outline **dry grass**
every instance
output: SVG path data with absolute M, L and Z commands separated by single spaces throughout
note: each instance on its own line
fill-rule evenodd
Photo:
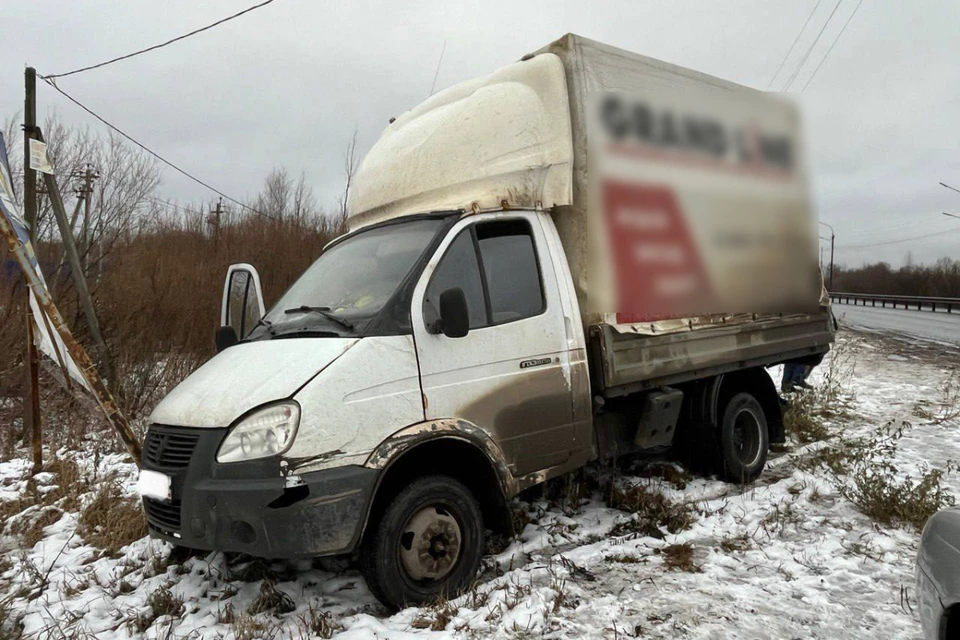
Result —
M 720 540 L 719 546 L 724 552 L 729 553 L 740 552 L 745 551 L 751 547 L 751 539 L 749 535 L 744 533 L 738 535 L 726 537 Z
M 783 422 L 786 433 L 794 436 L 800 444 L 805 444 L 826 440 L 830 437 L 830 433 L 820 419 L 812 415 L 813 407 L 810 395 L 801 395 L 790 402 L 783 414 Z
M 331 638 L 338 632 L 343 630 L 343 626 L 333 618 L 329 612 L 322 611 L 311 602 L 306 612 L 297 616 L 298 623 L 305 633 L 304 638 L 312 638 L 317 637 L 325 639 Z
M 938 511 L 955 503 L 955 498 L 942 484 L 944 477 L 958 471 L 958 464 L 949 461 L 943 469 L 932 469 L 922 464 L 911 473 L 902 472 L 896 462 L 898 442 L 911 427 L 908 422 L 885 424 L 868 437 L 858 438 L 844 438 L 833 446 L 822 448 L 806 466 L 810 469 L 822 469 L 828 473 L 840 496 L 852 503 L 867 516 L 884 525 L 906 525 L 920 531 L 928 518 Z
M 675 462 L 655 461 L 647 464 L 638 470 L 638 476 L 646 478 L 658 478 L 665 482 L 672 484 L 677 490 L 684 490 L 689 482 L 693 480 L 694 476 L 687 470 Z
M 184 611 L 184 605 L 182 597 L 172 594 L 169 584 L 158 588 L 152 592 L 147 601 L 148 611 L 141 612 L 126 622 L 132 631 L 143 634 L 161 617 L 166 616 L 173 618 L 180 618 Z
M 691 543 L 684 543 L 669 545 L 660 549 L 660 553 L 663 559 L 664 565 L 668 570 L 692 572 L 700 572 L 701 568 L 694 563 L 694 549 Z
M 662 539 L 664 535 L 662 529 L 666 529 L 670 533 L 677 533 L 691 527 L 694 517 L 694 511 L 688 504 L 671 502 L 661 493 L 643 485 L 637 485 L 623 487 L 614 480 L 609 487 L 608 506 L 636 515 L 633 519 L 618 526 L 613 533 L 619 535 L 634 533 Z
M 457 614 L 459 609 L 443 598 L 440 598 L 422 609 L 425 609 L 415 617 L 411 623 L 411 627 L 415 629 L 428 629 L 434 631 L 441 631 L 445 630 L 451 621 Z
M 262 581 L 259 595 L 247 609 L 247 613 L 251 615 L 256 615 L 262 613 L 272 612 L 278 614 L 284 614 L 292 612 L 296 609 L 296 605 L 290 596 L 284 592 L 278 590 L 272 580 L 266 579 Z
M 20 517 L 11 527 L 11 532 L 22 537 L 22 541 L 24 548 L 33 548 L 44 536 L 43 530 L 47 527 L 59 521 L 63 514 L 61 510 L 55 507 L 43 507 L 34 511 L 36 515 Z
M 230 626 L 235 640 L 272 640 L 279 635 L 281 628 L 274 622 L 268 619 L 264 619 L 248 614 L 241 614 L 236 616 Z
M 103 550 L 112 557 L 118 556 L 121 548 L 138 540 L 147 535 L 146 521 L 143 515 L 139 498 L 125 497 L 119 484 L 114 478 L 105 478 L 101 482 L 91 502 L 82 510 L 79 520 L 78 534 L 88 543 Z

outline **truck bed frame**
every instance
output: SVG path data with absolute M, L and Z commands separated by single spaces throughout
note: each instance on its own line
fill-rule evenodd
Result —
M 617 397 L 645 390 L 749 368 L 770 366 L 791 360 L 816 357 L 827 352 L 834 339 L 835 330 L 832 315 L 827 307 L 817 313 L 755 316 L 744 322 L 721 323 L 662 335 L 652 335 L 624 332 L 609 324 L 594 325 L 590 329 L 589 347 L 594 393 L 607 397 Z

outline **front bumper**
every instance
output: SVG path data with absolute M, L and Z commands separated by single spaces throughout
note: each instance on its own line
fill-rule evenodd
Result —
M 217 464 L 216 453 L 227 429 L 190 429 L 151 425 L 144 447 L 142 466 L 171 476 L 171 499 L 167 501 L 144 498 L 144 507 L 151 535 L 188 548 L 236 552 L 267 558 L 296 558 L 346 554 L 356 549 L 378 471 L 357 466 L 348 466 L 302 474 L 297 484 L 281 475 L 278 459 L 265 459 L 241 463 Z

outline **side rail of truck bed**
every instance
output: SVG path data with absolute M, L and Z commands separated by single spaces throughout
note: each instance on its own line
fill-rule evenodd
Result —
M 827 352 L 834 337 L 834 327 L 830 310 L 824 309 L 818 313 L 765 317 L 734 324 L 717 325 L 659 336 L 620 332 L 615 327 L 606 324 L 593 326 L 590 330 L 592 359 L 598 368 L 593 371 L 595 391 L 607 397 L 615 397 L 643 390 L 758 366 L 768 366 L 794 359 L 814 356 Z

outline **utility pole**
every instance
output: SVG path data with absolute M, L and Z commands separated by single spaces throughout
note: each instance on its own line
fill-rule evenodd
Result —
M 89 291 L 85 275 L 69 223 L 55 175 L 45 173 L 44 178 L 51 204 L 60 232 L 65 253 L 69 261 L 80 303 L 85 315 L 91 336 L 96 345 L 105 374 L 110 384 L 116 388 L 117 381 L 95 310 L 92 297 Z M 42 141 L 42 133 L 37 130 L 37 138 Z
M 33 474 L 39 473 L 42 469 L 42 438 L 39 391 L 39 355 L 34 339 L 34 320 L 30 302 L 30 288 L 26 286 L 26 349 L 25 356 L 26 372 L 25 389 L 23 395 L 23 409 L 24 439 L 30 438 L 33 456 Z M 29 228 L 30 240 L 35 248 L 37 237 L 37 194 L 36 173 L 30 163 L 30 140 L 34 137 L 36 129 L 36 73 L 34 68 L 28 66 L 25 71 L 24 132 L 24 213 L 25 221 Z
M 217 203 L 216 209 L 210 212 L 210 216 L 208 218 L 208 224 L 213 227 L 213 231 L 215 246 L 216 249 L 219 245 L 219 237 L 222 209 L 222 196 Z
M 82 262 L 85 272 L 89 268 L 91 245 L 89 232 L 91 215 L 91 206 L 93 189 L 92 184 L 94 180 L 100 178 L 99 173 L 94 170 L 92 165 L 88 164 L 85 170 L 83 177 L 84 185 L 82 189 L 84 204 L 84 217 L 81 228 L 79 247 L 81 254 Z
M 830 241 L 830 274 L 828 284 L 828 291 L 833 292 L 834 261 L 835 239 L 835 233 L 833 227 L 830 225 L 821 221 L 818 221 L 819 224 L 828 228 L 831 232 Z

